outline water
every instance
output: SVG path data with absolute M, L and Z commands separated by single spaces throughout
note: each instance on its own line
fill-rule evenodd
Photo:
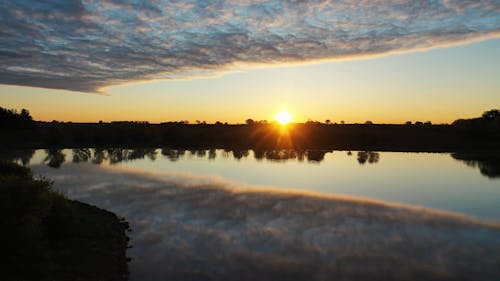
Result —
M 165 149 L 89 149 L 53 150 L 4 151 L 0 157 L 30 166 L 34 172 L 54 180 L 54 187 L 68 197 L 101 207 L 126 218 L 132 227 L 130 257 L 131 280 L 371 280 L 408 280 L 499 280 L 500 244 L 500 183 L 498 161 L 487 155 L 477 154 L 322 151 L 181 150 Z
M 487 219 L 500 220 L 500 176 L 498 163 L 483 154 L 417 153 L 387 152 L 309 151 L 278 150 L 272 151 L 232 150 L 127 149 L 107 149 L 101 150 L 85 149 L 48 150 L 24 151 L 25 161 L 30 158 L 29 162 L 33 169 L 49 177 L 53 174 L 58 166 L 64 172 L 69 165 L 81 165 L 85 163 L 98 163 L 100 167 L 108 169 L 124 169 L 146 171 L 158 174 L 165 173 L 176 173 L 190 176 L 217 178 L 233 182 L 237 185 L 245 185 L 304 190 L 326 194 L 339 194 L 372 198 L 392 202 L 403 203 L 456 212 Z M 16 159 L 21 163 L 22 153 L 3 156 Z M 39 166 L 51 165 L 54 169 L 39 170 Z M 72 175 L 69 169 L 67 177 Z

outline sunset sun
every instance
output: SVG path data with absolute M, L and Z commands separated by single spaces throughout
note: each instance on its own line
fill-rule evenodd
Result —
M 292 115 L 286 110 L 282 110 L 276 115 L 275 120 L 278 122 L 282 125 L 287 125 L 292 119 Z

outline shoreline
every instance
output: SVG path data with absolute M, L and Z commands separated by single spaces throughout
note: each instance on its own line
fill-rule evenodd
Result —
M 90 204 L 67 198 L 53 189 L 51 181 L 43 177 L 33 177 L 29 169 L 6 162 L 0 161 L 0 183 L 1 221 L 6 243 L 3 251 L 6 258 L 4 262 L 5 271 L 0 275 L 7 280 L 108 280 L 124 281 L 128 280 L 129 275 L 127 251 L 129 247 L 129 238 L 127 234 L 131 231 L 128 222 L 111 212 Z
M 119 148 L 136 147 L 166 147 L 250 149 L 299 149 L 350 150 L 398 151 L 417 152 L 468 152 L 489 151 L 500 152 L 500 134 L 479 128 L 466 129 L 450 125 L 347 124 L 342 125 L 324 124 L 294 124 L 283 127 L 273 124 L 233 125 L 168 123 L 164 124 L 148 124 L 128 122 L 120 123 L 38 123 L 34 127 L 7 130 L 0 142 L 5 148 L 70 148 L 93 147 L 115 147 Z

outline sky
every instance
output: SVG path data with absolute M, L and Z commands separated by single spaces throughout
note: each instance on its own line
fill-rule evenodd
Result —
M 278 111 L 286 107 L 296 122 L 310 120 L 354 123 L 369 120 L 378 123 L 402 123 L 406 121 L 431 121 L 435 123 L 449 123 L 456 119 L 479 116 L 485 109 L 500 108 L 500 1 L 460 1 L 446 0 L 424 1 L 247 1 L 243 0 L 195 1 L 141 1 L 131 0 L 83 1 L 49 0 L 44 2 L 20 0 L 0 2 L 0 106 L 8 108 L 28 108 L 36 120 L 86 122 L 122 120 L 140 120 L 154 122 L 183 120 L 196 121 L 242 123 L 247 118 L 272 120 Z

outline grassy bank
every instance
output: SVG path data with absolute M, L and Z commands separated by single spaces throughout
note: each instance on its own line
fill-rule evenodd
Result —
M 128 244 L 128 238 L 126 234 L 129 229 L 128 223 L 119 218 L 115 214 L 81 202 L 69 200 L 62 195 L 51 189 L 51 181 L 43 178 L 34 178 L 29 169 L 8 162 L 0 162 L 0 221 L 3 239 L 3 268 L 0 279 L 5 280 L 128 280 L 128 272 L 126 252 Z

